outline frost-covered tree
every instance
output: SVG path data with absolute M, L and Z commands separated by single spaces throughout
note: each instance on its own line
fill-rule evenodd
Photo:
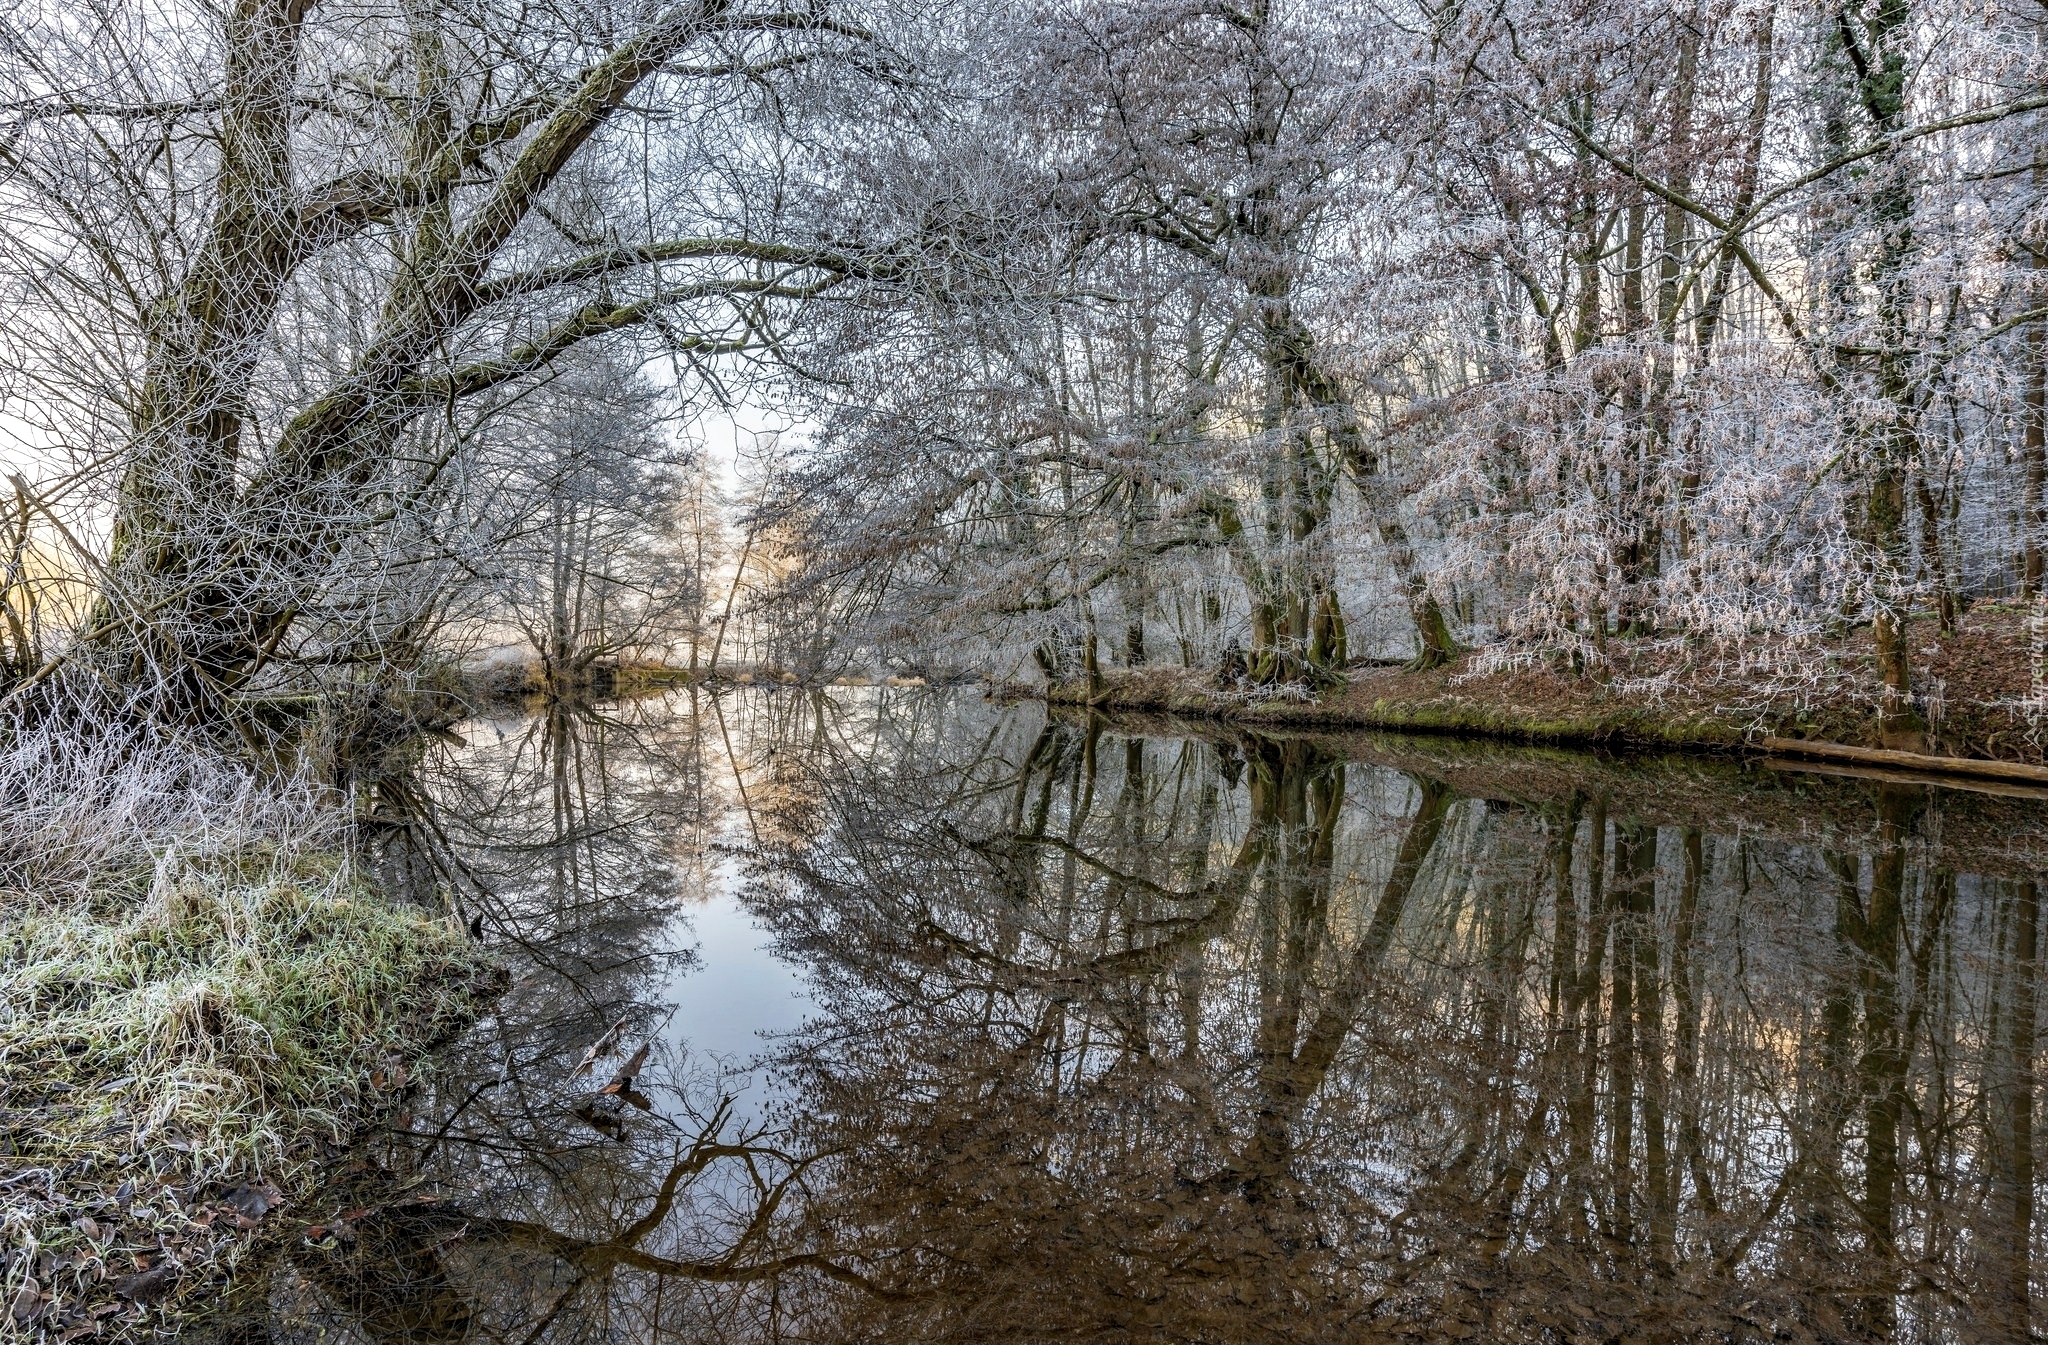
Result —
M 937 91 L 848 156 L 856 213 L 916 242 L 918 280 L 841 316 L 809 479 L 811 571 L 889 638 L 938 632 L 1027 651 L 1054 677 L 1244 638 L 1255 680 L 1320 680 L 1357 652 L 1356 613 L 1404 608 L 1408 651 L 1427 665 L 1470 643 L 1496 657 L 1556 650 L 1597 668 L 1617 637 L 1744 641 L 1870 627 L 1887 737 L 1910 743 L 1919 730 L 1902 623 L 1923 605 L 1951 622 L 1966 597 L 2040 592 L 2043 499 L 2042 14 L 1927 0 L 1860 5 L 1602 0 L 1467 8 L 1070 2 L 982 11 L 925 44 Z
M 517 391 L 583 343 L 631 336 L 683 365 L 772 347 L 797 306 L 862 269 L 812 238 L 791 244 L 777 221 L 775 148 L 781 103 L 814 78 L 864 82 L 891 63 L 859 15 L 820 7 L 690 0 L 678 4 L 473 6 L 457 0 L 249 0 L 229 6 L 131 4 L 16 8 L 0 24 L 1 289 L 11 315 L 0 343 L 16 411 L 68 451 L 110 521 L 98 609 L 73 643 L 73 660 L 173 708 L 200 710 L 295 662 L 332 660 L 336 617 L 379 605 L 353 583 L 447 464 L 406 460 L 428 417 L 459 424 L 470 406 Z

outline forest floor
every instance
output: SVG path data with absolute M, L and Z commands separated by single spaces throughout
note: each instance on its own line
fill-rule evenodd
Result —
M 382 899 L 337 853 L 244 849 L 189 857 L 173 849 L 57 901 L 34 891 L 0 892 L 0 1317 L 0 1336 L 57 1341 L 143 1338 L 217 1291 L 249 1240 L 334 1160 L 361 1126 L 400 1103 L 427 1049 L 476 1015 L 501 977 L 464 933 L 418 909 Z
M 1054 703 L 1200 715 L 1273 726 L 1379 729 L 1446 733 L 1517 741 L 1626 748 L 1739 750 L 1768 738 L 1880 749 L 1876 727 L 1880 686 L 1867 629 L 1833 641 L 1759 642 L 1723 649 L 1690 648 L 1672 639 L 1609 640 L 1606 667 L 1590 673 L 1543 661 L 1488 669 L 1469 654 L 1449 666 L 1425 672 L 1385 666 L 1353 666 L 1345 684 L 1316 698 L 1223 689 L 1209 670 L 1170 668 L 1107 670 L 1094 697 L 1079 683 L 1060 684 L 1045 694 Z M 1932 615 L 1909 623 L 1913 684 L 1928 724 L 1926 755 L 2038 766 L 2048 762 L 2048 718 L 2035 677 L 2026 613 L 2011 605 L 1979 603 L 1946 635 Z

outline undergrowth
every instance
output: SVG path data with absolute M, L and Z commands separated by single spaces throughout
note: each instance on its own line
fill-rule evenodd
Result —
M 97 1336 L 134 1330 L 214 1280 L 246 1233 L 395 1092 L 429 1045 L 471 1013 L 487 968 L 468 938 L 440 917 L 381 898 L 353 865 L 335 814 L 309 786 L 264 779 L 234 763 L 133 734 L 18 733 L 0 754 L 0 809 L 10 820 L 0 850 L 0 1293 L 0 1335 Z

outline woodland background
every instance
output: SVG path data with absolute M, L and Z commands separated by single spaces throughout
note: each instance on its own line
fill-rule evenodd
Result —
M 12 5 L 0 30 L 0 376 L 17 447 L 0 657 L 12 694 L 76 680 L 158 717 L 204 718 L 248 700 L 408 681 L 492 631 L 517 630 L 555 678 L 614 659 L 759 665 L 810 676 L 861 665 L 1067 677 L 1107 664 L 1242 662 L 1253 685 L 1324 687 L 1357 658 L 1550 660 L 1598 674 L 1617 639 L 1799 662 L 1801 648 L 1865 627 L 1889 725 L 1917 716 L 1905 622 L 1997 599 L 2042 642 L 2048 226 L 2043 208 L 2048 8 L 1961 0 L 1499 3 L 685 3 L 243 0 L 228 8 L 140 1 Z M 787 429 L 737 471 L 703 452 L 705 426 L 768 416 Z

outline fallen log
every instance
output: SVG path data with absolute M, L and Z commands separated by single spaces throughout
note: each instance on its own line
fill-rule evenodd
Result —
M 1934 774 L 2019 781 L 2037 784 L 2048 784 L 2048 766 L 1984 759 L 1943 756 L 1887 749 L 1857 747 L 1836 743 L 1766 736 L 1754 741 L 1756 746 L 1770 754 Z

